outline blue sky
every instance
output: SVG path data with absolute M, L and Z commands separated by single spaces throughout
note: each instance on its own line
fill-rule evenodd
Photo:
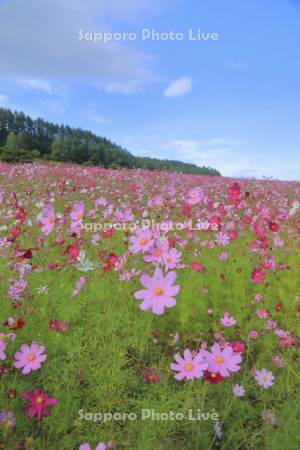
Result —
M 35 117 L 40 116 L 51 121 L 89 129 L 115 141 L 135 154 L 174 159 L 215 167 L 225 176 L 270 177 L 300 180 L 300 0 L 114 0 L 0 0 L 0 105 L 23 111 Z M 86 32 L 136 33 L 137 39 L 132 41 L 93 42 L 79 39 L 80 28 Z M 159 32 L 183 32 L 185 39 L 181 41 L 142 41 L 140 35 L 143 28 L 153 28 Z M 189 28 L 207 33 L 218 33 L 218 40 L 191 41 L 186 37 Z

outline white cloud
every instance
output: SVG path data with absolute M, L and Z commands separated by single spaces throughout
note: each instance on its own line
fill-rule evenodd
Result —
M 260 154 L 259 152 L 252 154 L 242 146 L 246 143 L 239 140 L 227 139 L 189 140 L 178 139 L 172 140 L 162 145 L 162 152 L 169 157 L 172 155 L 172 159 L 176 159 L 195 164 L 199 166 L 209 166 L 218 169 L 223 176 L 236 177 L 250 177 L 261 178 L 265 176 L 269 177 L 273 176 L 279 179 L 299 179 L 299 175 L 293 163 L 289 161 L 283 161 L 282 159 Z M 217 145 L 222 141 L 230 145 Z
M 100 115 L 94 115 L 91 117 L 91 121 L 92 120 L 96 123 L 100 125 L 103 125 L 111 123 L 111 119 L 108 118 L 104 116 Z
M 94 83 L 127 83 L 136 80 L 144 83 L 152 81 L 152 76 L 147 55 L 119 42 L 98 42 L 79 40 L 79 29 L 93 32 L 110 31 L 108 18 L 104 21 L 105 12 L 109 0 L 88 0 L 84 2 L 77 0 L 29 0 L 24 1 L 10 0 L 0 3 L 0 51 L 1 57 L 0 76 L 6 79 L 13 78 L 31 80 L 32 88 L 37 86 L 37 79 L 39 89 L 48 93 L 52 90 L 47 81 L 40 80 L 58 79 L 63 80 L 86 81 Z M 134 2 L 126 2 L 128 11 L 133 11 Z M 117 7 L 119 2 L 115 0 L 113 4 Z
M 5 107 L 7 104 L 8 97 L 6 95 L 2 94 L 0 94 L 0 107 Z
M 173 97 L 178 97 L 183 96 L 192 90 L 193 83 L 191 78 L 187 77 L 182 77 L 182 78 L 172 81 L 165 91 L 163 92 L 164 96 L 168 98 Z
M 103 83 L 99 84 L 98 87 L 108 93 L 120 93 L 125 95 L 134 94 L 140 91 L 142 88 L 144 84 L 141 80 L 131 80 L 129 81 L 105 83 Z
M 53 84 L 46 80 L 39 78 L 18 78 L 16 81 L 17 85 L 24 89 L 32 90 L 45 93 L 51 95 L 52 95 L 56 94 L 60 92 L 64 89 L 62 86 L 54 86 Z

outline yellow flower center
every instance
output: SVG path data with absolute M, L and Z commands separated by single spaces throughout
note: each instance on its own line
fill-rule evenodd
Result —
M 193 368 L 193 364 L 191 363 L 186 363 L 184 367 L 186 371 L 191 371 Z
M 221 356 L 217 356 L 219 357 L 215 357 L 217 358 L 215 359 L 216 363 L 221 364 L 225 361 L 224 360 Z
M 77 219 L 78 221 L 82 219 L 83 216 L 82 213 L 78 213 L 77 215 Z
M 146 240 L 148 239 L 143 238 L 145 239 L 141 239 L 140 242 L 141 245 L 146 245 L 148 241 Z
M 212 373 L 210 374 L 211 378 L 216 378 L 216 373 Z
M 43 397 L 42 396 L 38 396 L 36 399 L 36 403 L 39 404 L 43 403 Z
M 31 362 L 35 360 L 36 358 L 36 356 L 34 354 L 30 353 L 29 355 L 28 353 L 27 359 L 30 363 Z
M 157 250 L 155 254 L 156 254 L 157 257 L 161 255 L 161 251 L 159 250 Z
M 267 376 L 263 376 L 262 379 L 264 382 L 268 381 L 268 377 Z
M 172 263 L 172 260 L 169 256 L 166 260 L 166 262 L 170 263 L 171 261 Z
M 159 288 L 155 288 L 155 294 L 160 296 L 161 295 L 162 295 L 164 291 L 163 290 L 161 287 L 157 287 Z

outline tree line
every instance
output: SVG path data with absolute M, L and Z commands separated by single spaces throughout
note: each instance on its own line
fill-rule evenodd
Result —
M 207 167 L 199 167 L 195 165 L 171 160 L 163 160 L 155 158 L 134 156 L 128 151 L 104 137 L 100 137 L 89 131 L 71 127 L 67 125 L 59 125 L 48 122 L 40 118 L 35 120 L 21 112 L 14 112 L 5 108 L 0 108 L 0 160 L 8 162 L 32 162 L 39 159 L 66 162 L 70 162 L 87 165 L 101 166 L 107 168 L 116 168 L 120 167 L 133 168 L 139 168 L 151 170 L 167 170 L 193 174 L 220 175 L 217 170 Z

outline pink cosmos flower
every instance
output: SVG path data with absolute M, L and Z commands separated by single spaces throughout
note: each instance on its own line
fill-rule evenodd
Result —
M 188 380 L 192 380 L 196 378 L 201 378 L 205 370 L 207 369 L 208 365 L 204 360 L 203 356 L 200 352 L 194 357 L 189 349 L 184 350 L 184 358 L 177 354 L 174 356 L 176 363 L 172 363 L 170 366 L 171 370 L 178 372 L 174 378 L 178 380 L 181 380 L 185 378 Z
M 264 369 L 260 370 L 262 371 L 256 370 L 255 380 L 256 379 L 259 385 L 267 389 L 273 385 L 274 375 L 272 374 L 273 373 Z
M 242 385 L 237 384 L 233 387 L 232 391 L 235 397 L 243 397 L 245 394 L 245 390 Z
M 285 363 L 283 359 L 280 355 L 276 355 L 272 358 L 272 362 L 275 366 L 276 364 L 276 367 L 280 368 L 284 368 L 285 367 Z
M 175 248 L 172 248 L 165 254 L 163 258 L 163 263 L 164 261 L 166 271 L 176 268 L 177 266 L 180 262 L 182 253 L 177 251 Z
M 276 247 L 282 247 L 284 245 L 284 241 L 280 239 L 280 237 L 279 236 L 275 236 L 273 240 L 273 245 Z
M 8 296 L 11 300 L 22 301 L 22 296 L 26 293 L 28 285 L 27 281 L 25 279 L 19 278 L 21 279 L 9 279 L 9 286 L 7 294 Z
M 87 278 L 85 276 L 81 276 L 78 281 L 77 281 L 74 289 L 71 295 L 73 297 L 79 295 L 80 292 L 83 287 L 87 282 Z
M 202 355 L 205 357 L 205 361 L 208 365 L 208 370 L 211 372 L 220 373 L 224 377 L 229 377 L 231 372 L 236 372 L 240 370 L 240 364 L 242 360 L 240 353 L 235 353 L 230 345 L 227 346 L 222 350 L 219 344 L 215 343 L 212 347 L 210 352 L 205 350 L 201 350 Z
M 274 332 L 278 337 L 279 338 L 278 342 L 279 346 L 283 348 L 286 347 L 294 347 L 296 344 L 296 340 L 290 333 L 290 332 L 282 330 L 275 330 Z
M 80 445 L 79 450 L 91 450 L 91 448 L 89 444 L 88 443 L 84 443 Z M 104 443 L 100 442 L 97 446 L 95 450 L 104 450 L 106 449 L 106 445 Z
M 144 262 L 158 263 L 162 263 L 163 259 L 166 254 L 168 250 L 169 245 L 167 239 L 166 241 L 156 240 L 154 246 L 149 249 L 149 253 L 143 257 Z
M 158 267 L 155 271 L 153 279 L 148 275 L 142 275 L 141 280 L 140 278 L 141 283 L 146 289 L 138 291 L 134 294 L 134 298 L 145 300 L 140 304 L 140 308 L 144 311 L 151 310 L 155 315 L 163 315 L 165 308 L 172 308 L 176 303 L 174 296 L 178 294 L 180 287 L 179 285 L 174 285 L 176 278 L 176 272 L 170 272 L 164 277 L 162 270 Z
M 47 235 L 51 233 L 54 227 L 55 221 L 55 211 L 53 206 L 51 205 L 50 205 L 43 209 L 42 214 L 40 221 L 42 225 L 42 229 L 41 229 L 44 234 Z
M 41 420 L 43 415 L 51 415 L 47 407 L 57 404 L 58 400 L 54 398 L 50 398 L 47 393 L 43 393 L 40 389 L 36 389 L 32 392 L 23 391 L 22 396 L 30 402 L 24 406 L 28 409 L 28 417 L 32 419 L 36 415 L 38 420 Z
M 269 319 L 266 323 L 264 328 L 269 331 L 270 331 L 277 328 L 278 325 L 276 321 L 270 320 Z
M 228 259 L 228 257 L 229 257 L 227 252 L 223 252 L 218 255 L 218 258 L 220 261 L 224 261 Z
M 235 325 L 236 324 L 236 320 L 227 312 L 225 312 L 223 318 L 221 318 L 220 323 L 225 327 L 230 327 Z
M 34 341 L 30 346 L 26 344 L 21 344 L 20 351 L 15 353 L 14 357 L 16 362 L 13 364 L 15 368 L 23 368 L 22 373 L 24 374 L 28 374 L 33 371 L 40 369 L 42 363 L 47 359 L 47 355 L 43 353 L 46 347 L 36 344 Z
M 154 242 L 153 240 L 153 236 L 151 230 L 146 229 L 137 229 L 135 233 L 135 235 L 130 237 L 129 241 L 131 245 L 128 250 L 132 253 L 137 253 L 141 251 L 143 252 L 147 251 L 152 247 Z
M 48 323 L 48 325 L 49 329 L 55 331 L 59 332 L 63 332 L 69 328 L 69 326 L 68 322 L 64 321 L 56 320 L 50 320 Z
M 85 207 L 83 202 L 81 200 L 80 202 L 74 203 L 72 211 L 70 215 L 72 221 L 71 226 L 71 230 L 72 232 L 79 228 L 81 228 L 82 221 L 84 214 Z
M 251 339 L 256 339 L 258 336 L 258 332 L 255 330 L 250 330 L 249 335 L 248 333 L 248 338 Z
M 267 317 L 268 316 L 268 312 L 264 309 L 258 309 L 256 312 L 257 317 L 263 319 Z
M 216 234 L 216 240 L 217 245 L 222 246 L 226 246 L 229 242 L 229 235 L 225 232 L 220 232 Z
M 201 188 L 200 187 L 196 187 L 191 189 L 190 189 L 187 194 L 187 198 L 186 203 L 189 205 L 195 205 L 205 199 L 206 197 Z
M 4 341 L 0 339 L 0 360 L 4 360 L 6 359 L 6 355 L 5 352 L 6 346 L 5 342 L 2 342 Z

